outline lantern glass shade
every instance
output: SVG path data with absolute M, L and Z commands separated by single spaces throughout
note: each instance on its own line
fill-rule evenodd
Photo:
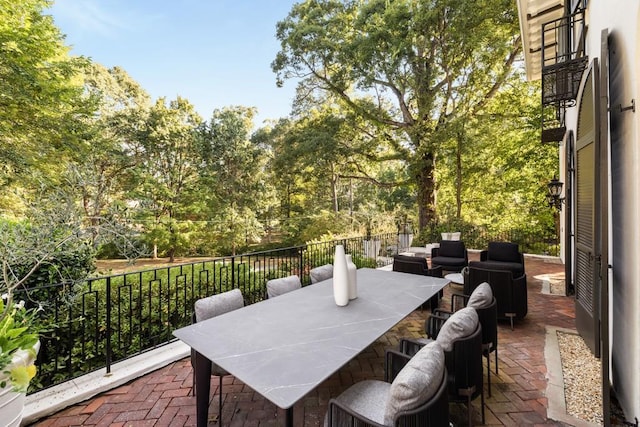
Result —
M 548 187 L 549 195 L 556 198 L 560 196 L 562 192 L 563 183 L 559 181 L 555 176 L 548 184 Z

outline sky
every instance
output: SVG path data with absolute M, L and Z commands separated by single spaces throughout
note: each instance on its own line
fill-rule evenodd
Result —
M 180 96 L 189 100 L 204 120 L 210 119 L 214 109 L 237 105 L 258 108 L 258 115 L 254 121 L 259 127 L 265 120 L 286 117 L 290 111 L 296 85 L 295 81 L 286 81 L 283 88 L 276 87 L 276 76 L 270 66 L 281 46 L 275 36 L 276 23 L 287 16 L 296 0 L 56 0 L 48 14 L 52 15 L 57 26 L 66 37 L 66 44 L 72 48 L 71 54 L 86 56 L 106 67 L 120 66 L 149 93 L 154 100 L 163 96 L 170 100 Z

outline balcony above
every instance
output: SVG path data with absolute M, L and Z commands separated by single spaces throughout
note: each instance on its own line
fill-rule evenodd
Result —
M 582 77 L 583 72 L 587 65 L 588 59 L 585 54 L 585 40 L 584 9 L 579 9 L 571 15 L 566 15 L 554 20 L 544 23 L 541 30 L 542 104 L 565 107 L 574 105 Z
M 522 37 L 525 62 L 526 74 L 528 80 L 537 80 L 541 78 L 542 66 L 542 59 L 541 55 L 542 47 L 542 24 L 561 18 L 565 13 L 565 0 L 517 0 L 519 16 L 520 28 Z

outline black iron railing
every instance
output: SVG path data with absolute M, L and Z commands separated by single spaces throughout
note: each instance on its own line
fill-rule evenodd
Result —
M 199 298 L 237 288 L 242 291 L 246 304 L 252 304 L 266 298 L 266 280 L 293 274 L 297 274 L 305 285 L 310 283 L 309 272 L 311 268 L 332 262 L 336 244 L 343 244 L 358 267 L 378 267 L 392 262 L 392 256 L 398 253 L 399 234 L 386 234 L 367 239 L 360 237 L 220 258 L 135 272 L 88 279 L 79 283 L 42 286 L 27 290 L 28 296 L 17 294 L 16 299 L 44 302 L 44 308 L 39 317 L 46 328 L 41 335 L 41 346 L 37 362 L 39 373 L 33 381 L 31 392 L 49 387 L 99 369 L 110 371 L 112 364 L 158 347 L 174 340 L 173 330 L 190 324 L 193 304 Z
M 336 244 L 343 244 L 358 267 L 378 267 L 392 263 L 392 257 L 410 243 L 404 234 L 388 234 L 367 238 L 354 238 L 220 258 L 135 272 L 88 279 L 79 283 L 42 286 L 26 291 L 30 295 L 16 295 L 17 299 L 46 302 L 40 316 L 41 322 L 48 327 L 41 335 L 41 346 L 37 363 L 39 372 L 33 382 L 30 392 L 38 391 L 100 369 L 110 372 L 112 364 L 140 354 L 173 341 L 173 330 L 190 324 L 193 304 L 199 298 L 237 288 L 242 291 L 247 305 L 265 299 L 267 280 L 296 273 L 305 285 L 310 283 L 309 272 L 311 268 L 332 262 Z M 518 242 L 525 252 L 543 253 L 556 245 L 551 243 L 540 242 L 537 246 L 523 241 L 522 237 L 508 234 L 490 237 L 485 233 L 467 234 L 464 239 L 467 246 L 483 248 L 489 240 L 509 240 Z
M 564 117 L 565 109 L 574 105 L 583 74 L 588 62 L 585 49 L 586 34 L 585 13 L 584 8 L 578 8 L 574 13 L 566 15 L 560 18 L 543 24 L 541 31 L 541 39 L 542 47 L 541 51 L 542 113 L 542 142 L 557 142 L 563 139 L 566 129 Z
M 585 49 L 586 45 L 585 40 L 586 36 L 585 13 L 582 8 L 573 13 L 542 25 L 541 39 L 542 43 L 542 105 L 556 104 L 560 103 L 566 106 L 574 105 L 583 72 L 588 62 Z

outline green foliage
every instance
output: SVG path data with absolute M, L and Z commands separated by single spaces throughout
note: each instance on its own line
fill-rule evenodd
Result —
M 449 125 L 460 119 L 480 112 L 513 72 L 512 64 L 520 47 L 516 14 L 513 2 L 506 0 L 493 0 L 483 3 L 482 7 L 471 1 L 447 0 L 432 2 L 397 1 L 391 2 L 380 0 L 369 2 L 308 1 L 296 4 L 286 18 L 278 23 L 276 35 L 283 47 L 271 65 L 279 82 L 292 77 L 304 79 L 305 87 L 329 93 L 346 109 L 372 124 L 371 129 L 376 130 L 372 142 L 377 144 L 381 158 L 391 150 L 396 157 L 406 161 L 417 189 L 418 219 L 421 228 L 436 218 L 435 177 L 437 148 L 446 137 Z
M 539 90 L 531 85 L 514 78 L 509 81 L 509 86 L 486 105 L 486 114 L 474 116 L 452 130 L 451 136 L 440 148 L 438 176 L 438 199 L 441 207 L 440 222 L 450 222 L 454 219 L 496 232 L 503 232 L 516 229 L 528 229 L 532 231 L 551 230 L 555 227 L 552 211 L 547 208 L 544 199 L 546 192 L 546 183 L 556 172 L 558 155 L 557 146 L 539 144 L 539 126 L 531 119 L 539 115 Z
M 54 384 L 66 378 L 67 372 L 59 372 L 60 366 L 64 366 L 76 376 L 92 371 L 104 363 L 107 341 L 110 336 L 114 362 L 125 359 L 131 355 L 171 340 L 173 330 L 177 327 L 190 324 L 194 302 L 199 298 L 237 288 L 241 290 L 245 299 L 249 303 L 260 301 L 266 297 L 266 280 L 291 274 L 299 269 L 298 264 L 282 259 L 276 270 L 257 268 L 238 257 L 232 262 L 228 259 L 221 261 L 210 261 L 106 278 L 98 278 L 76 284 L 62 292 L 53 293 L 40 316 L 44 324 L 54 321 L 57 329 L 42 336 L 44 347 L 55 348 L 55 353 L 42 358 L 39 375 L 35 382 L 36 387 Z M 112 313 L 111 334 L 108 335 L 104 321 L 107 315 L 105 297 L 111 300 Z M 69 337 L 91 337 L 83 341 L 67 339 Z
M 142 208 L 138 212 L 139 218 L 146 223 L 147 239 L 151 246 L 162 252 L 166 251 L 172 260 L 183 246 L 185 229 L 189 230 L 188 223 L 175 221 L 187 219 L 197 205 L 192 203 L 195 198 L 199 182 L 198 168 L 200 164 L 197 142 L 196 128 L 202 121 L 191 104 L 186 100 L 178 97 L 167 105 L 164 98 L 159 99 L 151 108 L 147 119 L 140 130 L 136 143 L 136 148 L 141 154 L 141 162 L 136 165 L 135 171 L 139 184 L 134 193 Z
M 337 235 L 343 235 L 347 233 L 349 229 L 349 219 L 345 215 L 324 211 L 312 216 L 303 217 L 299 217 L 287 222 L 287 231 L 294 236 L 296 240 L 308 241 L 312 241 L 316 239 L 331 240 Z
M 132 149 L 138 133 L 148 117 L 149 97 L 135 81 L 123 70 L 117 67 L 109 69 L 92 62 L 85 70 L 84 79 L 85 98 L 95 106 L 94 114 L 82 122 L 82 136 L 84 144 L 73 156 L 74 162 L 64 174 L 61 184 L 74 194 L 81 203 L 85 217 L 93 226 L 97 226 L 100 218 L 108 215 L 115 209 L 124 210 L 130 194 L 138 185 L 134 171 L 140 160 L 141 152 Z
M 150 101 L 148 94 L 120 67 L 107 68 L 82 58 L 70 58 L 61 33 L 43 12 L 49 2 L 34 0 L 19 3 L 0 0 L 0 48 L 5 55 L 0 57 L 0 133 L 6 158 L 0 171 L 0 188 L 0 208 L 20 219 L 25 209 L 9 189 L 32 193 L 35 176 L 70 193 L 83 212 L 83 225 L 95 228 L 113 215 L 123 218 L 158 255 L 222 255 L 256 249 L 268 234 L 268 245 L 292 245 L 311 240 L 360 233 L 395 232 L 400 217 L 423 227 L 457 220 L 490 230 L 529 229 L 546 231 L 553 227 L 553 216 L 543 201 L 546 180 L 556 171 L 557 149 L 538 144 L 540 117 L 539 92 L 524 81 L 514 63 L 520 48 L 514 4 L 507 0 L 490 0 L 479 6 L 470 0 L 337 2 L 324 0 L 300 2 L 276 27 L 282 47 L 272 65 L 278 79 L 301 78 L 292 116 L 252 132 L 255 109 L 247 107 L 227 107 L 214 111 L 208 122 L 203 122 L 186 99 Z M 115 244 L 101 249 L 101 256 L 117 256 L 124 249 Z
M 20 351 L 30 352 L 31 361 L 35 358 L 34 347 L 38 341 L 38 331 L 35 320 L 37 309 L 26 309 L 24 301 L 14 305 L 8 295 L 3 295 L 0 299 L 0 333 L 0 372 L 9 374 L 12 390 L 16 392 L 26 392 L 29 383 L 36 373 L 36 369 L 34 365 L 16 366 L 7 371 L 13 357 Z M 0 384 L 0 388 L 5 388 L 7 384 L 5 379 Z
M 210 121 L 202 125 L 199 130 L 200 155 L 205 166 L 201 171 L 201 183 L 207 190 L 203 195 L 207 218 L 212 220 L 218 233 L 218 247 L 227 253 L 235 254 L 238 249 L 260 240 L 262 233 L 262 226 L 257 219 L 267 213 L 274 202 L 264 169 L 267 158 L 264 147 L 250 138 L 254 108 L 230 107 L 215 110 Z
M 87 62 L 81 58 L 70 58 L 67 54 L 68 49 L 64 43 L 64 37 L 55 26 L 51 17 L 42 13 L 51 2 L 45 0 L 0 0 L 0 147 L 0 185 L 5 191 L 9 185 L 21 187 L 36 174 L 55 179 L 72 152 L 79 147 L 77 136 L 78 118 L 88 114 L 88 110 L 81 97 L 81 87 L 75 77 Z

